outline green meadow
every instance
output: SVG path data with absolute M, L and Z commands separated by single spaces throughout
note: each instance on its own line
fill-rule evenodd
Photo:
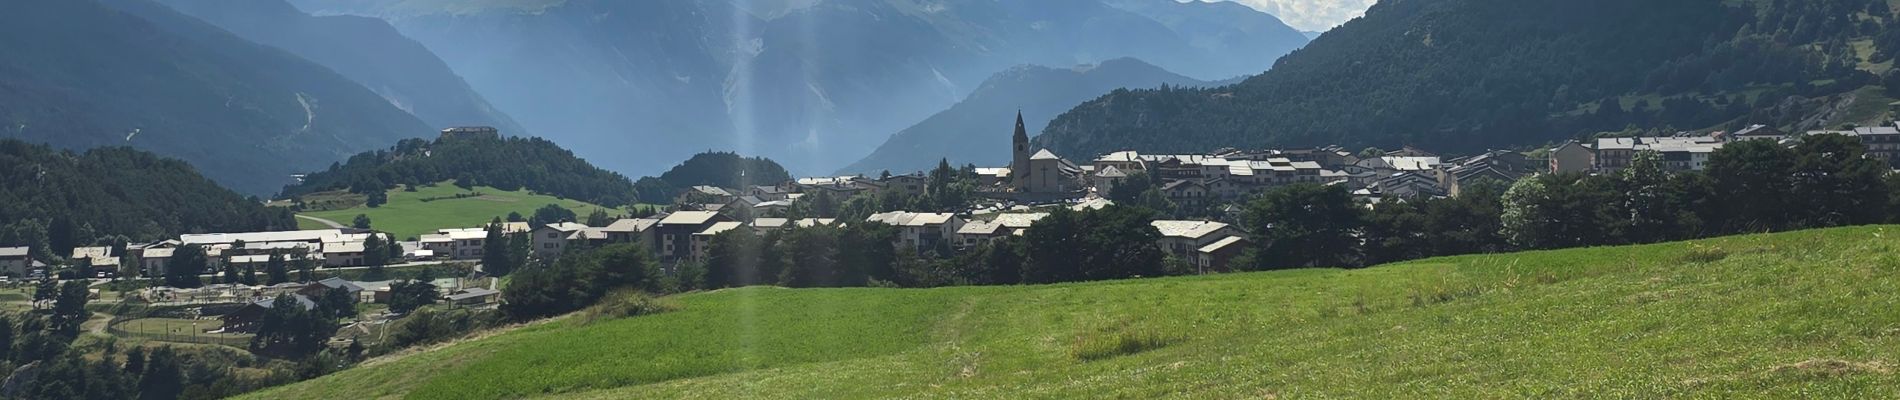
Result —
M 362 196 L 336 192 L 329 192 L 305 196 L 306 204 L 343 204 L 348 206 L 340 209 L 304 212 L 299 215 L 326 219 L 348 226 L 357 214 L 368 215 L 374 229 L 390 233 L 401 241 L 444 228 L 461 228 L 481 226 L 498 217 L 504 217 L 512 211 L 530 217 L 535 210 L 550 204 L 557 204 L 573 211 L 583 217 L 593 210 L 603 207 L 579 201 L 521 191 L 502 191 L 494 188 L 478 186 L 471 189 L 462 189 L 448 182 L 418 188 L 414 193 L 398 188 L 387 192 L 388 202 L 374 209 L 362 205 Z M 300 217 L 298 221 L 300 229 L 328 229 L 326 225 Z M 617 209 L 609 213 L 621 214 Z
M 1037 286 L 924 289 L 784 289 L 759 287 L 672 296 L 677 312 L 583 323 L 579 318 L 557 320 L 423 352 L 375 360 L 357 369 L 249 395 L 258 399 L 401 398 L 448 399 L 531 398 L 1257 398 L 1888 398 L 1900 390 L 1900 235 L 1900 227 L 1886 226 L 1750 235 L 1680 243 L 1438 258 L 1355 270 L 1320 269 Z

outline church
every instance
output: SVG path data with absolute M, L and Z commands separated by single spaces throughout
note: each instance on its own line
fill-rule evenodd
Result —
M 1018 111 L 1012 142 L 1012 162 L 1008 169 L 1008 189 L 1012 192 L 1023 195 L 1037 195 L 1032 197 L 1042 197 L 1059 198 L 1080 195 L 1086 191 L 1087 170 L 1059 157 L 1047 149 L 1038 149 L 1032 153 L 1022 114 Z

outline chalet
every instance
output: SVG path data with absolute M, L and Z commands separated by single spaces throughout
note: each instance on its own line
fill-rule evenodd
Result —
M 1555 173 L 1587 172 L 1594 168 L 1595 162 L 1595 150 L 1577 141 L 1570 141 L 1551 149 L 1549 157 L 1549 172 Z
M 888 191 L 898 193 L 904 196 L 919 196 L 923 194 L 929 180 L 920 173 L 917 174 L 895 175 L 890 177 L 881 179 L 876 182 L 883 188 L 879 191 Z
M 653 237 L 660 239 L 652 244 L 654 252 L 665 262 L 674 262 L 692 257 L 693 252 L 693 235 L 705 231 L 715 223 L 731 221 L 730 218 L 713 212 L 699 211 L 681 211 L 664 216 L 653 228 Z
M 723 204 L 729 201 L 735 196 L 732 192 L 722 188 L 712 186 L 700 185 L 690 188 L 675 198 L 675 204 Z
M 1231 261 L 1244 251 L 1248 241 L 1244 236 L 1229 236 L 1197 249 L 1194 257 L 1198 271 L 1202 273 L 1215 272 L 1233 272 Z
M 1106 166 L 1098 166 L 1095 173 L 1092 174 L 1091 179 L 1093 185 L 1096 189 L 1096 193 L 1109 193 L 1113 191 L 1115 186 L 1124 180 L 1129 178 L 1129 175 L 1113 165 Z
M 957 246 L 964 248 L 971 248 L 983 243 L 1011 236 L 1020 236 L 1037 221 L 1048 216 L 1048 213 L 1013 213 L 1009 214 L 1000 214 L 987 221 L 970 221 L 958 229 L 956 233 Z
M 782 188 L 775 186 L 753 186 L 745 190 L 745 195 L 756 197 L 765 201 L 769 201 L 786 200 L 791 192 Z
M 150 277 L 165 276 L 168 270 L 169 265 L 176 248 L 172 247 L 154 247 L 144 249 L 139 258 L 140 263 L 139 267 L 144 275 Z
M 15 277 L 24 277 L 32 266 L 33 261 L 30 255 L 30 247 L 0 247 L 0 274 L 3 274 Z
M 365 248 L 364 242 L 339 242 L 329 244 L 323 247 L 322 252 L 325 267 L 346 267 L 366 265 Z
M 452 230 L 446 233 L 451 244 L 449 254 L 450 258 L 458 260 L 481 259 L 484 255 L 487 232 L 478 228 L 470 228 L 459 230 Z
M 1199 260 L 1198 250 L 1206 247 L 1228 237 L 1245 237 L 1246 233 L 1226 223 L 1207 221 L 1175 220 L 1158 220 L 1150 223 L 1162 234 L 1157 243 L 1164 252 L 1193 264 L 1198 264 Z
M 1168 196 L 1170 200 L 1178 204 L 1189 206 L 1201 205 L 1209 200 L 1210 192 L 1206 186 L 1195 180 L 1173 180 L 1161 186 L 1161 192 Z
M 563 222 L 559 223 L 546 224 L 532 231 L 530 240 L 533 254 L 537 257 L 545 259 L 550 259 L 561 254 L 566 247 L 569 237 L 588 228 L 586 225 L 572 222 Z
M 884 223 L 898 228 L 899 234 L 896 244 L 902 248 L 909 248 L 920 252 L 934 248 L 940 244 L 947 244 L 956 238 L 956 233 L 967 221 L 950 213 L 916 213 L 899 211 L 871 215 L 866 222 Z

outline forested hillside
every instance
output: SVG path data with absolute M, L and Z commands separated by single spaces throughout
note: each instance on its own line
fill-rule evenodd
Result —
M 479 95 L 443 61 L 421 44 L 404 36 L 382 19 L 356 16 L 313 16 L 302 12 L 285 0 L 158 0 L 163 4 L 255 42 L 280 48 L 334 70 L 382 96 L 395 106 L 409 112 L 433 127 L 468 126 L 494 126 L 505 132 L 521 133 L 526 131 Z
M 56 1 L 9 1 L 0 6 L 0 79 L 0 136 L 76 149 L 104 146 L 131 146 L 191 162 L 200 171 L 240 192 L 262 194 L 284 185 L 294 171 L 317 168 L 348 155 L 407 136 L 430 132 L 428 126 L 369 90 L 321 66 L 277 49 L 256 44 L 147 0 L 64 0 Z
M 1458 152 L 1510 145 L 1533 144 L 1633 126 L 1662 130 L 1736 127 L 1747 123 L 1768 123 L 1797 130 L 1847 122 L 1877 121 L 1885 103 L 1874 90 L 1853 93 L 1889 70 L 1900 47 L 1900 31 L 1885 0 L 1683 0 L 1679 1 L 1615 0 L 1580 2 L 1561 0 L 1386 0 L 1370 9 L 1364 17 L 1338 27 L 1277 62 L 1273 69 L 1237 85 L 1210 89 L 1124 90 L 1080 105 L 1054 120 L 1037 141 L 1075 158 L 1127 147 L 1150 151 L 1189 151 L 1231 146 L 1301 146 L 1339 143 L 1350 147 L 1414 145 L 1433 150 Z M 1872 113 L 1846 111 L 1855 107 L 1879 107 Z
M 631 181 L 620 174 L 600 169 L 550 141 L 541 138 L 445 137 L 434 140 L 406 139 L 388 149 L 366 152 L 350 157 L 346 162 L 333 164 L 327 170 L 307 174 L 302 183 L 284 187 L 280 197 L 293 197 L 321 191 L 344 190 L 376 196 L 397 185 L 425 185 L 450 180 L 465 186 L 487 186 L 507 191 L 524 189 L 610 207 L 631 204 L 637 197 Z
M 217 185 L 183 162 L 124 147 L 104 147 L 77 153 L 10 139 L 0 139 L 0 226 L 0 241 L 14 242 L 1 244 L 47 247 L 48 254 L 64 256 L 73 245 L 91 245 L 97 240 L 123 235 L 125 240 L 155 240 L 183 233 L 229 232 L 292 229 L 296 226 L 288 210 L 271 208 Z
M 641 178 L 636 184 L 645 203 L 663 204 L 670 203 L 675 195 L 692 186 L 703 185 L 725 188 L 743 189 L 753 185 L 769 186 L 792 180 L 790 175 L 782 165 L 763 157 L 747 157 L 728 152 L 704 152 L 687 159 L 659 176 Z

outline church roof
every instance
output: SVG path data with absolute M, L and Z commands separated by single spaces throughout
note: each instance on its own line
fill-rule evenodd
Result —
M 1031 157 L 1032 160 L 1060 160 L 1060 158 L 1053 153 L 1046 149 L 1040 150 Z

